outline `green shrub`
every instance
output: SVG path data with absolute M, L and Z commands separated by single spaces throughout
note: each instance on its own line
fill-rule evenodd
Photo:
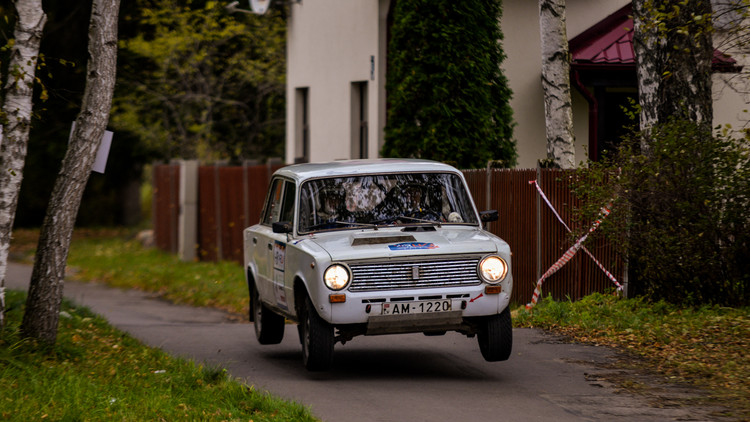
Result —
M 638 134 L 625 141 L 618 152 L 611 159 L 592 164 L 588 170 L 579 170 L 575 191 L 583 199 L 580 216 L 591 219 L 603 204 L 611 202 L 613 211 L 596 234 L 607 236 L 629 260 L 631 293 L 648 295 L 654 298 L 687 305 L 708 304 L 741 305 L 750 303 L 750 229 L 750 215 L 747 211 L 750 207 L 750 140 L 747 136 L 738 138 L 727 130 L 712 135 L 693 122 L 675 120 L 655 126 L 648 135 Z
M 501 70 L 501 64 L 505 57 L 500 44 L 502 37 L 498 23 L 501 13 L 500 2 L 493 0 L 403 0 L 396 2 L 388 58 L 387 86 L 389 107 L 382 155 L 388 157 L 411 157 L 431 159 L 450 163 L 461 168 L 483 168 L 489 160 L 500 160 L 503 166 L 515 165 L 517 155 L 512 135 L 512 111 L 509 104 L 511 93 L 507 81 Z

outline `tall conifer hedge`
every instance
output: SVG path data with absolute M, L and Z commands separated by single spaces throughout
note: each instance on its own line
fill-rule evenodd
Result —
M 382 155 L 388 157 L 417 157 L 447 162 L 461 168 L 480 168 L 487 165 L 488 160 L 502 160 L 504 166 L 508 167 L 516 164 L 517 153 L 512 134 L 514 123 L 509 103 L 511 92 L 500 66 L 505 57 L 500 42 L 503 38 L 499 25 L 502 3 L 498 0 L 397 0 L 395 7 L 388 54 L 387 88 L 388 96 L 388 116 Z

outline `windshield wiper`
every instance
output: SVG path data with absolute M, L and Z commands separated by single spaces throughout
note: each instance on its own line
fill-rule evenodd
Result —
M 434 226 L 441 227 L 441 222 L 433 220 L 422 219 L 403 215 L 397 215 L 370 221 L 370 225 L 376 226 L 384 226 L 395 225 L 397 221 L 402 224 L 419 223 L 424 224 L 428 224 Z M 408 219 L 408 222 L 404 221 Z
M 400 220 L 405 219 L 410 220 L 415 222 L 429 224 L 434 226 L 441 227 L 441 222 L 433 220 L 419 219 L 421 218 L 412 217 L 401 215 L 397 217 L 396 216 L 395 220 Z
M 376 230 L 378 229 L 378 225 L 376 224 L 369 223 L 349 222 L 342 222 L 340 223 L 356 226 L 363 227 L 372 228 Z
M 353 222 L 341 221 L 330 221 L 313 225 L 306 228 L 306 230 L 310 231 L 314 231 L 319 229 L 328 230 L 332 230 L 341 228 L 337 226 L 352 226 L 373 228 L 377 231 L 378 227 L 376 224 L 364 223 Z M 336 227 L 326 227 L 328 226 L 332 226 L 336 224 Z

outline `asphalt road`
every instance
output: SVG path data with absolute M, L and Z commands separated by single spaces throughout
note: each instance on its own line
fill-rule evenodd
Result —
M 344 345 L 336 344 L 333 369 L 325 373 L 309 373 L 303 368 L 296 326 L 288 324 L 284 341 L 278 346 L 260 346 L 255 340 L 252 324 L 236 322 L 237 317 L 217 310 L 173 305 L 147 293 L 109 288 L 101 285 L 66 282 L 65 296 L 107 318 L 112 324 L 149 345 L 198 362 L 226 367 L 230 374 L 257 388 L 308 406 L 314 415 L 327 422 L 346 421 L 615 421 L 716 420 L 710 412 L 717 409 L 693 408 L 674 404 L 696 392 L 660 383 L 655 376 L 611 367 L 619 355 L 607 348 L 564 343 L 555 337 L 534 329 L 514 329 L 514 348 L 510 361 L 490 364 L 482 359 L 476 340 L 454 333 L 439 337 L 412 335 L 358 337 Z M 10 263 L 8 268 L 7 288 L 26 289 L 32 272 L 29 266 Z M 619 389 L 610 381 L 624 377 L 649 385 L 642 394 L 634 395 Z

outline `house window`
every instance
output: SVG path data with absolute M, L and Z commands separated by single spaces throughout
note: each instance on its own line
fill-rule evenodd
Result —
M 351 85 L 351 158 L 368 158 L 368 122 L 367 97 L 368 83 L 366 82 L 353 82 Z
M 310 161 L 310 144 L 309 111 L 309 88 L 305 87 L 303 88 L 297 88 L 295 92 L 295 163 L 302 163 Z

